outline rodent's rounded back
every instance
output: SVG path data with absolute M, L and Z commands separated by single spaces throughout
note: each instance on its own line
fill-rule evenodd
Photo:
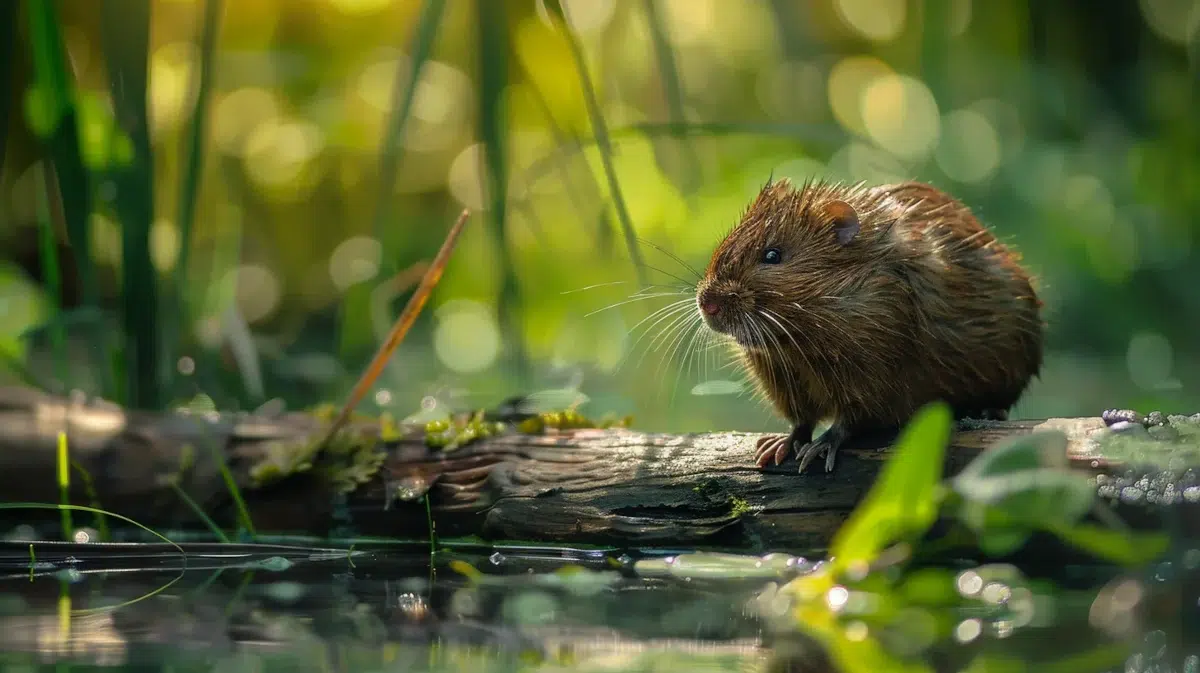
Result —
M 784 377 L 806 381 L 804 390 L 779 390 L 772 398 L 796 398 L 780 407 L 804 403 L 833 411 L 869 414 L 872 403 L 886 416 L 903 416 L 931 396 L 967 399 L 977 391 L 1007 409 L 1041 367 L 1041 305 L 1016 254 L 1003 245 L 960 202 L 931 186 L 913 182 L 872 187 L 813 181 L 797 189 L 785 180 L 768 184 L 714 252 L 698 290 L 698 302 L 710 327 L 733 337 L 769 389 Z

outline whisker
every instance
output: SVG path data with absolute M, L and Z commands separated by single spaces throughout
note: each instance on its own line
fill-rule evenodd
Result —
M 636 351 L 643 338 L 666 319 L 676 317 L 690 309 L 691 299 L 677 301 L 658 309 L 642 319 L 626 333 L 631 334 L 637 330 L 640 326 L 648 321 L 653 320 L 637 337 L 630 346 L 617 369 L 621 368 Z M 643 359 L 645 354 L 643 351 Z
M 691 293 L 677 292 L 664 292 L 660 293 L 655 293 L 631 297 L 592 311 L 584 315 L 585 318 L 607 310 L 646 299 L 669 296 L 679 296 Z
M 571 294 L 601 287 L 605 287 L 617 285 L 626 284 L 633 281 L 624 280 L 619 281 L 613 281 L 595 284 L 570 290 L 566 290 L 559 293 L 562 295 Z
M 653 248 L 674 260 L 684 268 L 689 271 L 699 280 L 704 276 L 677 255 L 668 251 L 657 244 L 641 237 L 637 237 L 637 240 Z
M 671 278 L 676 280 L 685 285 L 688 285 L 688 281 L 676 275 L 656 267 L 645 265 L 649 269 L 656 271 Z

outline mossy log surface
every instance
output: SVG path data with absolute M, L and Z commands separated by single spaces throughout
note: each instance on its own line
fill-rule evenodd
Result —
M 91 494 L 75 470 L 70 491 L 73 503 L 98 505 L 156 528 L 201 528 L 201 523 L 172 485 L 173 480 L 222 526 L 235 526 L 233 502 L 214 456 L 224 455 L 259 531 L 427 538 L 427 513 L 420 495 L 427 490 L 438 535 L 540 543 L 719 548 L 753 551 L 823 548 L 873 482 L 889 451 L 885 446 L 851 446 L 840 451 L 836 471 L 797 474 L 794 460 L 761 471 L 752 464 L 754 433 L 650 434 L 624 429 L 573 431 L 538 435 L 510 433 L 474 442 L 449 452 L 426 447 L 422 428 L 402 428 L 398 439 L 376 444 L 386 454 L 379 470 L 347 494 L 336 492 L 319 468 L 288 476 L 268 486 L 257 486 L 250 470 L 278 445 L 310 443 L 321 437 L 328 423 L 311 414 L 290 413 L 273 416 L 157 414 L 127 411 L 111 405 L 76 401 L 19 388 L 0 388 L 0 501 L 53 503 L 59 501 L 55 458 L 57 433 L 67 431 L 71 460 L 90 476 Z M 1099 417 L 973 423 L 958 427 L 947 455 L 947 474 L 955 473 L 979 452 L 997 442 L 1041 430 L 1058 430 L 1067 435 L 1072 469 L 1111 475 L 1106 484 L 1168 479 L 1167 488 L 1182 492 L 1196 476 L 1186 468 L 1167 476 L 1135 476 L 1098 453 L 1097 437 L 1108 431 Z M 1134 504 L 1117 502 L 1119 513 L 1135 526 L 1195 526 L 1191 498 L 1140 498 Z M 0 510 L 7 526 L 41 516 L 58 516 L 52 511 Z M 379 436 L 378 424 L 364 423 L 350 429 L 368 438 Z

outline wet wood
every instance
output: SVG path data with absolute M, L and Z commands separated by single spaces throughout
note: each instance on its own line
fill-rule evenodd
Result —
M 4 501 L 57 502 L 54 442 L 58 431 L 67 431 L 72 459 L 90 475 L 95 498 L 101 506 L 156 528 L 201 528 L 199 520 L 170 485 L 172 478 L 222 526 L 234 527 L 234 508 L 214 457 L 218 452 L 228 462 L 260 532 L 330 533 L 415 538 L 428 537 L 426 510 L 419 496 L 428 489 L 437 535 L 549 543 L 727 548 L 751 551 L 822 548 L 870 486 L 889 452 L 885 447 L 860 446 L 842 449 L 835 472 L 797 475 L 794 460 L 762 471 L 752 465 L 754 433 L 668 435 L 622 430 L 583 430 L 560 434 L 500 436 L 445 452 L 427 448 L 418 429 L 383 447 L 388 456 L 379 475 L 347 495 L 335 493 L 313 473 L 299 474 L 265 488 L 255 488 L 248 472 L 273 442 L 303 442 L 319 438 L 328 425 L 302 413 L 273 416 L 192 416 L 128 412 L 116 407 L 68 400 L 24 389 L 0 388 L 0 492 Z M 978 423 L 957 430 L 947 457 L 947 472 L 956 472 L 981 450 L 999 441 L 1041 430 L 1057 430 L 1066 433 L 1073 468 L 1097 473 L 1114 469 L 1097 452 L 1096 433 L 1108 432 L 1099 417 Z M 72 501 L 88 505 L 91 500 L 77 472 L 72 481 Z M 36 517 L 33 511 L 0 510 L 9 523 Z M 191 468 L 180 472 L 191 452 Z

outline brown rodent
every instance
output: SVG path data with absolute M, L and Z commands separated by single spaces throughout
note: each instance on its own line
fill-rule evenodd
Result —
M 697 289 L 697 305 L 709 328 L 731 337 L 761 391 L 793 426 L 790 435 L 761 437 L 756 448 L 757 465 L 780 464 L 795 447 L 801 473 L 815 456 L 826 455 L 826 472 L 833 470 L 837 450 L 849 437 L 897 430 L 922 405 L 940 399 L 949 404 L 956 418 L 1003 419 L 1041 368 L 1043 333 L 1040 302 L 1016 253 L 1001 244 L 960 202 L 930 185 L 912 182 L 874 187 L 815 181 L 798 188 L 783 180 L 767 183 L 738 224 L 717 247 Z M 822 420 L 833 420 L 829 430 L 814 440 L 813 428 Z

